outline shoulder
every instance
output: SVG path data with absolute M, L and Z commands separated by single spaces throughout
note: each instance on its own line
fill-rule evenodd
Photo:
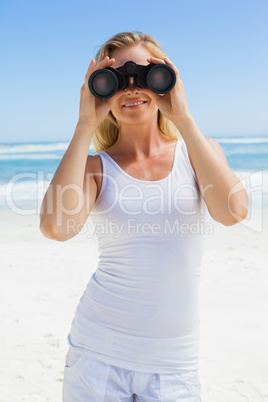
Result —
M 220 158 L 228 165 L 228 163 L 226 157 L 222 148 L 218 142 L 214 138 L 210 137 L 205 137 L 207 141 Z M 190 155 L 189 154 L 189 158 L 194 171 L 196 172 Z
M 86 186 L 90 184 L 90 183 L 96 185 L 96 200 L 98 196 L 99 195 L 102 184 L 102 168 L 101 157 L 97 155 L 88 155 L 86 163 L 85 172 L 85 182 Z
M 101 175 L 102 173 L 102 168 L 101 157 L 98 155 L 88 155 L 86 163 L 85 173 L 94 177 L 95 181 L 96 179 L 96 177 Z

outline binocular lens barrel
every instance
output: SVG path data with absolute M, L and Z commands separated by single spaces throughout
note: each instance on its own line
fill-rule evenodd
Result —
M 167 93 L 171 89 L 173 82 L 173 76 L 170 70 L 165 67 L 167 66 L 162 66 L 158 65 L 153 68 L 148 72 L 146 81 L 147 81 L 148 88 L 150 88 L 153 92 L 160 93 Z
M 112 97 L 117 91 L 118 87 L 118 81 L 116 77 L 111 71 L 102 69 L 104 70 L 100 71 L 96 71 L 97 75 L 96 73 L 94 77 L 92 77 L 91 85 L 93 90 L 93 94 L 104 99 Z

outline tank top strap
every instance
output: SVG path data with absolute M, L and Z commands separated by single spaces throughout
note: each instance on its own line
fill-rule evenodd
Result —
M 191 176 L 193 177 L 196 182 L 197 182 L 197 180 L 195 172 L 190 161 L 190 160 L 187 148 L 185 141 L 182 138 L 177 141 L 180 141 L 180 146 L 176 148 L 178 148 L 178 152 L 176 153 L 180 152 L 182 156 L 184 164 L 186 167 Z
M 107 178 L 109 167 L 107 166 L 108 162 L 105 156 L 108 155 L 103 151 L 101 151 L 96 155 L 100 157 L 102 168 L 102 172 L 99 174 L 102 176 L 102 180 L 101 189 L 96 201 L 95 200 L 95 205 L 100 201 L 103 196 L 104 191 L 106 187 L 107 179 Z

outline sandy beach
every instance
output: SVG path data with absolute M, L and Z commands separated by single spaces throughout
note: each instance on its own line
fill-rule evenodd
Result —
M 64 360 L 67 349 L 67 337 L 76 307 L 90 277 L 96 268 L 98 255 L 96 240 L 80 234 L 67 242 L 61 243 L 44 238 L 39 230 L 39 215 L 21 216 L 3 209 L 0 213 L 0 243 L 1 277 L 0 286 L 1 308 L 1 332 L 0 402 L 44 401 L 61 402 L 62 381 Z M 228 227 L 213 221 L 213 233 L 207 236 L 207 242 L 200 285 L 200 313 L 201 325 L 200 348 L 200 372 L 203 402 L 255 402 L 268 401 L 268 350 L 267 346 L 268 332 L 268 294 L 267 290 L 268 276 L 267 264 L 268 254 L 268 210 L 255 212 L 251 222 Z

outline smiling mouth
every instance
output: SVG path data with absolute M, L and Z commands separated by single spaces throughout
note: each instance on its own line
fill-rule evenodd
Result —
M 137 102 L 131 102 L 127 103 L 124 105 L 123 106 L 123 107 L 128 108 L 136 108 L 141 106 L 146 103 L 148 102 L 145 101 L 141 101 Z

